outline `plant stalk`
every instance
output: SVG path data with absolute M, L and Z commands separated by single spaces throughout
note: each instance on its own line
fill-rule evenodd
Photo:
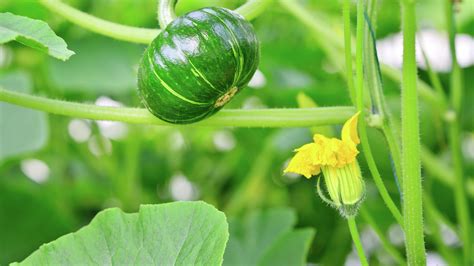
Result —
M 249 20 L 253 20 L 254 19 L 264 12 L 274 1 L 275 0 L 248 0 L 247 2 L 234 11 L 242 15 L 245 19 Z
M 79 26 L 96 33 L 102 35 L 123 41 L 147 44 L 151 43 L 156 36 L 160 33 L 160 29 L 153 29 L 129 26 L 116 23 L 105 20 L 86 13 L 68 5 L 59 0 L 38 0 L 42 5 L 51 11 L 63 17 L 69 21 Z M 248 20 L 256 18 L 265 11 L 265 10 L 273 0 L 251 0 L 235 10 Z M 158 18 L 160 22 L 160 25 L 166 25 L 175 18 L 173 8 L 163 9 L 163 22 L 160 21 L 160 15 Z M 168 5 L 177 1 L 175 0 L 165 0 L 158 3 L 161 4 Z
M 174 11 L 177 0 L 158 0 L 157 15 L 157 19 L 159 23 L 161 29 L 165 29 L 168 24 L 173 21 L 176 17 L 175 11 Z
M 232 110 L 222 110 L 213 116 L 202 121 L 187 126 L 235 127 L 305 127 L 340 124 L 343 123 L 355 113 L 355 108 L 346 106 L 348 107 L 329 107 L 297 109 L 256 109 L 244 110 L 240 109 Z M 0 102 L 5 102 L 50 113 L 55 114 L 87 119 L 98 120 L 118 121 L 135 124 L 148 124 L 164 126 L 180 126 L 165 122 L 157 118 L 145 109 L 141 108 L 128 108 L 108 107 L 57 100 L 11 91 L 0 88 Z
M 363 266 L 367 266 L 369 265 L 363 249 L 362 242 L 361 244 L 360 238 L 357 227 L 354 216 L 347 219 L 347 220 L 350 232 L 359 257 L 360 261 Z
M 455 177 L 454 182 L 454 195 L 457 219 L 460 226 L 461 236 L 463 244 L 464 265 L 471 265 L 472 253 L 472 248 L 470 223 L 469 204 L 467 200 L 465 188 L 463 156 L 461 148 L 461 144 L 462 131 L 460 123 L 461 121 L 463 96 L 462 71 L 457 59 L 455 42 L 456 32 L 456 26 L 454 18 L 454 3 L 450 0 L 445 0 L 446 23 L 449 39 L 450 50 L 452 61 L 452 70 L 450 80 L 450 101 L 454 118 L 448 121 L 449 127 L 448 133 L 454 172 Z
M 123 25 L 101 19 L 74 8 L 57 0 L 40 0 L 40 3 L 49 10 L 60 15 L 71 22 L 80 26 L 93 32 L 119 40 L 136 43 L 140 43 L 149 44 L 161 31 L 157 29 L 150 29 Z
M 365 115 L 365 111 L 363 99 L 364 85 L 363 57 L 364 39 L 364 17 L 365 1 L 358 1 L 357 8 L 357 22 L 356 45 L 356 101 L 357 109 L 360 113 L 360 117 L 364 118 L 359 120 L 359 134 L 365 158 L 377 188 L 384 202 L 396 220 L 403 229 L 403 218 L 398 208 L 391 198 L 384 184 L 374 159 L 371 149 L 367 134 Z
M 415 50 L 416 17 L 414 0 L 404 0 L 402 4 L 403 55 L 402 100 L 402 133 L 401 137 L 402 143 L 402 157 L 403 187 L 404 197 L 403 206 L 407 259 L 409 265 L 426 265 L 426 259 L 424 242 L 422 192 L 421 176 L 420 153 L 419 117 L 417 87 L 417 71 Z

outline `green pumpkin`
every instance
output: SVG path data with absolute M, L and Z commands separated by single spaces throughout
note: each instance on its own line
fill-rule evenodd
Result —
M 153 41 L 146 50 L 139 65 L 138 80 L 139 93 L 144 104 L 152 114 L 165 121 L 180 124 L 196 122 L 212 115 L 224 106 L 237 93 L 248 84 L 258 66 L 260 53 L 258 40 L 251 24 L 238 14 L 225 8 L 210 7 L 194 11 L 179 17 L 170 23 Z

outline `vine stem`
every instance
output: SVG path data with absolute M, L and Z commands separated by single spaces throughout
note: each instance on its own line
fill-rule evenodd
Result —
M 161 29 L 165 29 L 168 24 L 176 18 L 176 15 L 174 11 L 174 8 L 176 4 L 176 0 L 158 0 L 157 17 L 159 24 Z
M 463 243 L 463 250 L 465 261 L 465 265 L 470 265 L 470 258 L 472 251 L 470 233 L 470 219 L 469 208 L 465 188 L 463 162 L 461 147 L 461 131 L 457 117 L 456 120 L 449 122 L 449 139 L 454 171 L 454 195 L 457 219 L 460 226 L 461 236 Z
M 128 26 L 119 24 L 98 18 L 76 9 L 57 0 L 40 0 L 41 4 L 50 10 L 62 16 L 71 22 L 89 30 L 93 32 L 120 40 L 136 43 L 140 43 L 149 44 L 160 32 L 160 30 Z
M 418 104 L 418 100 L 416 88 L 417 84 L 417 72 L 415 50 L 416 16 L 414 0 L 403 0 L 402 5 L 403 55 L 402 80 L 402 133 L 401 137 L 402 143 L 402 166 L 404 199 L 403 204 L 406 245 L 407 259 L 409 265 L 425 265 L 426 263 L 423 228 L 423 215 L 420 155 L 419 118 Z
M 350 232 L 359 257 L 360 261 L 363 266 L 367 266 L 369 265 L 367 259 L 365 255 L 358 231 L 355 219 L 354 217 L 351 217 L 347 219 L 347 220 Z
M 222 110 L 213 116 L 209 118 L 191 125 L 193 126 L 237 127 L 302 127 L 317 126 L 339 124 L 343 123 L 355 113 L 354 107 L 341 107 L 330 107 L 295 109 L 278 109 Z M 118 121 L 136 124 L 149 124 L 165 126 L 178 126 L 163 121 L 155 117 L 145 109 L 139 108 L 129 108 L 107 107 L 51 99 L 7 90 L 0 88 L 0 102 L 5 102 L 50 113 L 86 119 Z
M 464 265 L 471 265 L 472 247 L 470 221 L 469 206 L 464 185 L 464 174 L 463 157 L 461 147 L 461 133 L 460 117 L 462 114 L 462 102 L 463 95 L 462 72 L 457 59 L 455 42 L 456 32 L 456 26 L 453 13 L 454 6 L 452 0 L 445 0 L 446 24 L 449 35 L 449 42 L 452 61 L 452 70 L 450 82 L 450 101 L 454 114 L 454 118 L 448 121 L 449 127 L 449 139 L 455 178 L 454 181 L 454 194 L 457 219 L 460 226 L 461 236 L 463 244 Z
M 262 13 L 268 8 L 270 4 L 272 4 L 274 0 L 248 0 L 247 2 L 235 10 L 238 13 L 242 15 L 245 19 L 250 20 L 251 20 L 257 17 Z
M 155 37 L 160 33 L 160 29 L 153 29 L 129 26 L 108 21 L 83 12 L 58 0 L 38 0 L 42 5 L 51 11 L 60 15 L 71 22 L 77 25 L 93 32 L 119 40 L 128 42 L 148 44 L 152 42 Z M 274 1 L 272 0 L 250 0 L 243 5 L 235 10 L 244 17 L 249 20 L 256 18 Z M 167 14 L 170 16 L 163 18 L 163 26 L 174 18 L 174 12 L 172 9 L 168 9 Z M 174 3 L 177 0 L 165 0 L 160 2 Z M 159 21 L 161 16 L 158 17 Z
M 366 123 L 365 119 L 359 119 L 359 132 L 361 143 L 368 166 L 374 180 L 376 186 L 385 204 L 396 220 L 402 228 L 404 227 L 403 218 L 398 208 L 390 196 L 384 184 L 372 153 L 366 130 Z M 365 112 L 363 99 L 364 85 L 363 57 L 364 27 L 364 17 L 365 1 L 362 0 L 357 2 L 357 17 L 356 50 L 356 105 L 361 117 L 365 117 Z M 351 62 L 346 62 L 347 64 Z

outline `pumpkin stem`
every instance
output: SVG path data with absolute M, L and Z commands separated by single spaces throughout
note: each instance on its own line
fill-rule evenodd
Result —
M 216 107 L 220 107 L 224 105 L 231 100 L 233 96 L 237 93 L 238 89 L 237 87 L 232 87 L 231 89 L 217 99 L 214 106 Z

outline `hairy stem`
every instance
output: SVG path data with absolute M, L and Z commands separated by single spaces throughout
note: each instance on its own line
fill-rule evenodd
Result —
M 304 127 L 325 125 L 340 124 L 344 122 L 354 114 L 356 110 L 352 107 L 324 107 L 322 108 L 290 109 L 264 109 L 242 110 L 222 110 L 215 115 L 207 119 L 191 125 L 196 126 L 237 127 Z M 0 88 L 0 102 L 5 102 L 29 108 L 43 111 L 55 114 L 87 119 L 118 121 L 137 124 L 149 124 L 167 126 L 171 126 L 172 124 L 167 123 L 155 117 L 145 109 L 137 108 L 127 108 L 107 107 L 56 100 L 32 95 L 5 90 Z
M 384 184 L 374 159 L 369 142 L 366 129 L 366 119 L 360 119 L 359 124 L 359 132 L 361 143 L 368 166 L 378 190 L 383 200 L 398 223 L 403 227 L 403 218 L 398 208 L 391 198 Z M 365 112 L 363 100 L 364 84 L 363 58 L 364 26 L 364 15 L 365 1 L 358 1 L 357 10 L 357 23 L 356 46 L 356 100 L 357 110 L 361 112 L 360 117 L 365 118 Z
M 403 55 L 402 104 L 402 162 L 404 199 L 403 204 L 406 245 L 408 265 L 422 265 L 426 264 L 425 248 L 424 244 L 422 191 L 421 176 L 420 153 L 419 118 L 417 90 L 416 92 L 417 72 L 415 49 L 416 15 L 415 10 L 415 1 L 409 0 L 404 0 L 402 4 Z
M 363 266 L 367 266 L 369 265 L 363 249 L 362 243 L 361 243 L 356 223 L 354 217 L 351 217 L 347 219 L 347 220 L 351 235 L 352 238 L 358 254 L 360 261 Z

